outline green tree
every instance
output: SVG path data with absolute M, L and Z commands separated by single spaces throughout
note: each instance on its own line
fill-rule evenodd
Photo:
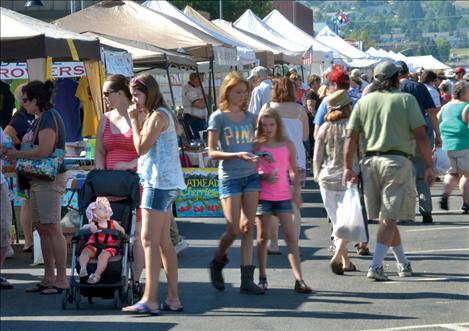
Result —
M 262 0 L 222 0 L 223 19 L 233 22 L 237 20 L 247 9 L 251 9 L 256 15 L 262 19 L 272 10 L 272 1 Z M 172 4 L 183 10 L 186 5 L 188 5 L 197 10 L 207 11 L 210 15 L 211 19 L 215 19 L 220 17 L 219 8 L 219 1 L 193 0 L 169 0 Z
M 451 48 L 449 43 L 447 39 L 443 38 L 440 37 L 435 40 L 435 43 L 438 49 L 439 57 L 440 60 L 442 61 L 446 61 L 449 59 L 450 49 Z

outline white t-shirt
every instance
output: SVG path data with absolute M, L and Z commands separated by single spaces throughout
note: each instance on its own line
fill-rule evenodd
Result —
M 427 88 L 432 98 L 434 103 L 437 108 L 441 107 L 441 103 L 440 96 L 438 92 L 434 86 L 428 84 L 424 84 Z
M 193 106 L 193 102 L 204 99 L 201 87 L 194 87 L 189 83 L 184 85 L 182 91 L 182 101 L 184 109 L 184 113 L 201 118 L 207 120 L 208 113 L 206 108 L 198 108 Z
M 257 87 L 253 89 L 248 109 L 249 112 L 255 115 L 258 115 L 264 105 L 272 100 L 272 81 L 268 79 L 261 82 Z

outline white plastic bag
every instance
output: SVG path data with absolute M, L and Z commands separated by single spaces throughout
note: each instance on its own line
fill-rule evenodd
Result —
M 334 236 L 345 240 L 359 242 L 368 242 L 366 227 L 363 217 L 358 189 L 356 184 L 351 184 L 347 189 L 344 196 L 343 202 L 339 204 L 337 211 L 337 221 L 333 233 Z
M 433 154 L 434 170 L 435 174 L 438 175 L 444 175 L 449 169 L 451 165 L 448 157 L 447 152 L 440 148 L 436 148 Z
M 33 233 L 33 265 L 37 265 L 45 263 L 44 262 L 42 254 L 41 243 L 41 242 L 39 234 L 37 230 L 36 229 Z

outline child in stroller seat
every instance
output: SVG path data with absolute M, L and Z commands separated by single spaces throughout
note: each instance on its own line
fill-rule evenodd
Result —
M 118 247 L 116 246 L 117 240 L 113 238 L 110 234 L 100 233 L 95 233 L 100 229 L 107 229 L 120 231 L 125 235 L 125 229 L 116 221 L 110 219 L 113 213 L 109 201 L 106 197 L 97 197 L 95 202 L 90 203 L 86 210 L 86 215 L 88 219 L 88 224 L 84 225 L 82 229 L 89 229 L 93 235 L 92 234 L 84 247 L 79 257 L 80 269 L 79 277 L 86 277 L 88 274 L 87 269 L 87 265 L 90 259 L 97 257 L 97 266 L 95 272 L 89 276 L 87 282 L 91 284 L 95 284 L 99 282 L 102 274 L 106 268 L 110 258 L 117 255 L 117 251 Z

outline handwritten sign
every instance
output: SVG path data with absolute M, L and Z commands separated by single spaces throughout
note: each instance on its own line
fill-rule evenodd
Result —
M 186 190 L 180 192 L 180 194 L 176 200 L 176 211 L 178 217 L 223 217 L 223 212 L 220 199 L 219 200 L 218 179 L 218 168 L 183 168 L 185 182 L 187 186 Z

